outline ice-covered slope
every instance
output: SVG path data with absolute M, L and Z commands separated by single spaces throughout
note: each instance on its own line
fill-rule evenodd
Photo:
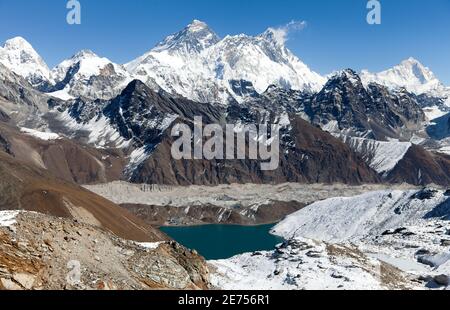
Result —
M 44 85 L 51 82 L 50 70 L 44 61 L 29 43 L 23 37 L 16 37 L 6 41 L 3 47 L 0 47 L 0 63 L 1 63 L 10 70 L 26 79 L 31 85 L 38 88 Z
M 379 191 L 348 198 L 342 197 L 334 198 L 315 203 L 288 217 L 273 229 L 273 233 L 287 237 L 297 236 L 306 237 L 316 240 L 342 244 L 351 244 L 358 247 L 359 251 L 390 264 L 407 273 L 409 278 L 418 283 L 422 283 L 423 287 L 434 288 L 449 286 L 450 270 L 450 191 L 426 188 L 421 190 L 405 191 Z
M 22 127 L 20 130 L 21 132 L 26 134 L 27 135 L 32 136 L 39 139 L 47 141 L 56 140 L 62 138 L 57 134 L 48 132 L 44 132 Z
M 350 246 L 337 246 L 302 238 L 295 238 L 279 246 L 273 251 L 242 254 L 226 260 L 210 261 L 218 270 L 210 276 L 212 284 L 222 289 L 236 290 L 246 290 L 250 288 L 257 290 L 373 290 L 400 288 L 409 288 L 400 271 L 389 267 L 377 260 L 368 257 Z M 399 281 L 382 281 L 386 278 L 380 272 L 382 268 L 389 268 L 390 276 Z
M 68 99 L 71 97 L 79 97 L 81 96 L 93 99 L 110 99 L 118 95 L 132 79 L 131 75 L 127 72 L 123 66 L 118 65 L 103 57 L 100 57 L 91 51 L 87 50 L 83 50 L 69 59 L 65 60 L 57 66 L 51 72 L 52 78 L 55 82 L 54 90 L 51 94 L 62 99 Z
M 144 82 L 154 81 L 165 90 L 200 102 L 217 102 L 226 103 L 232 97 L 241 101 L 240 95 L 235 93 L 231 84 L 235 81 L 243 80 L 253 84 L 257 92 L 264 92 L 269 85 L 273 84 L 288 88 L 317 91 L 325 83 L 325 79 L 318 74 L 312 71 L 295 56 L 278 40 L 274 37 L 273 30 L 268 30 L 261 35 L 254 37 L 245 35 L 227 36 L 221 40 L 204 22 L 194 21 L 181 31 L 168 37 L 149 52 L 126 65 L 128 70 Z
M 442 191 L 429 191 L 379 191 L 348 198 L 344 197 L 333 198 L 315 203 L 289 216 L 283 221 L 274 227 L 272 232 L 277 235 L 289 238 L 298 236 L 332 242 L 340 242 L 352 240 L 360 240 L 366 237 L 379 235 L 387 230 L 401 227 L 408 224 L 412 224 L 435 212 L 437 214 L 440 205 L 443 212 L 442 216 L 450 216 L 450 197 Z
M 392 190 L 372 192 L 353 197 L 339 197 L 317 202 L 289 216 L 273 228 L 273 233 L 284 237 L 288 240 L 271 252 L 260 252 L 242 254 L 229 259 L 210 262 L 217 267 L 217 272 L 212 275 L 212 281 L 217 287 L 228 289 L 242 289 L 252 283 L 253 287 L 263 289 L 400 289 L 449 288 L 450 270 L 450 192 L 428 188 L 421 190 L 412 190 L 404 191 Z
M 400 160 L 402 160 L 412 145 L 412 143 L 408 142 L 389 141 L 389 142 L 373 140 L 369 139 L 345 136 L 342 138 L 344 142 L 352 148 L 352 150 L 362 156 L 369 166 L 382 175 L 386 175 L 393 170 Z

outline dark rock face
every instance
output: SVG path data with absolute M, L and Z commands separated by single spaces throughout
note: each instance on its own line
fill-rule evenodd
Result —
M 65 88 L 70 82 L 74 77 L 80 69 L 80 62 L 78 62 L 68 69 L 66 74 L 64 78 L 60 81 L 56 83 L 56 85 L 52 87 L 53 88 L 46 90 L 49 91 L 49 92 L 61 90 Z
M 431 211 L 427 214 L 426 213 L 425 218 L 441 218 L 445 220 L 450 220 L 450 198 L 449 198 L 439 205 L 437 206 Z
M 289 117 L 283 107 L 266 100 L 261 104 L 245 104 L 231 103 L 226 109 L 220 106 L 194 102 L 183 98 L 174 98 L 163 92 L 155 92 L 141 82 L 136 80 L 129 84 L 118 97 L 110 101 L 101 101 L 91 102 L 77 99 L 72 106 L 65 107 L 74 118 L 83 123 L 104 116 L 125 140 L 131 140 L 133 147 L 145 147 L 150 158 L 127 172 L 133 182 L 164 184 L 206 184 L 239 183 L 248 182 L 252 183 L 307 182 L 341 182 L 355 184 L 367 182 L 378 182 L 379 178 L 370 168 L 343 143 L 296 116 Z M 201 116 L 204 124 L 257 124 L 278 123 L 282 117 L 292 120 L 292 124 L 282 128 L 281 155 L 279 170 L 267 172 L 260 170 L 260 160 L 190 160 L 176 161 L 171 158 L 171 146 L 175 139 L 169 135 L 175 122 L 181 122 L 191 126 L 195 116 Z
M 433 124 L 427 127 L 427 132 L 429 136 L 436 140 L 440 140 L 445 139 L 450 137 L 450 113 L 448 113 L 438 118 L 433 120 Z
M 350 71 L 345 71 L 340 75 L 336 75 L 327 82 L 322 91 L 318 93 L 311 104 L 310 111 L 313 123 L 322 124 L 326 124 L 332 120 L 336 120 L 342 129 L 354 127 L 358 130 L 364 131 L 370 127 L 365 114 L 366 109 L 369 105 L 370 99 L 360 80 L 354 72 Z
M 422 94 L 415 97 L 415 98 L 419 104 L 422 108 L 431 107 L 437 107 L 443 111 L 447 111 L 450 112 L 450 107 L 448 107 L 445 103 L 445 102 L 447 98 L 438 97 L 434 97 L 427 94 Z
M 213 106 L 199 103 L 195 103 L 183 98 L 172 98 L 163 93 L 157 93 L 152 90 L 136 79 L 128 85 L 121 95 L 110 102 L 105 107 L 103 112 L 119 130 L 120 134 L 127 139 L 134 138 L 141 146 L 146 145 L 153 145 L 160 142 L 160 136 L 165 128 L 163 124 L 168 115 L 173 115 L 174 119 L 178 117 L 192 119 L 196 116 L 201 116 L 208 123 L 218 122 L 221 117 L 221 111 Z
M 322 127 L 341 136 L 354 136 L 383 141 L 393 138 L 403 141 L 409 141 L 413 134 L 424 129 L 426 118 L 421 108 L 424 99 L 410 93 L 403 89 L 392 91 L 383 86 L 373 83 L 364 87 L 358 75 L 351 70 L 345 70 L 330 79 L 319 93 L 313 94 L 271 87 L 263 94 L 254 100 L 248 100 L 240 110 L 233 107 L 228 115 L 261 121 L 254 115 L 258 115 L 258 109 L 272 109 L 276 115 L 285 111 L 297 114 L 311 123 Z M 411 184 L 420 185 L 433 183 L 441 185 L 448 185 L 450 181 L 450 170 L 447 155 L 432 153 L 419 146 L 413 146 L 392 172 L 382 178 L 386 181 L 396 183 L 406 182 Z M 427 128 L 428 134 L 435 139 L 443 139 L 450 136 L 450 121 L 448 115 L 435 120 L 436 125 Z M 436 143 L 431 141 L 427 144 L 431 146 Z
M 434 276 L 434 280 L 438 285 L 445 286 L 449 286 L 450 284 L 450 276 L 441 274 L 443 275 Z
M 420 146 L 412 145 L 404 157 L 388 175 L 385 180 L 394 183 L 406 182 L 410 184 L 420 185 L 433 184 L 446 185 L 450 184 L 450 156 L 444 154 L 428 152 Z
M 10 121 L 10 117 L 5 112 L 0 109 L 0 122 L 8 122 Z
M 297 126 L 282 129 L 282 155 L 280 167 L 276 172 L 263 172 L 259 170 L 257 161 L 185 161 L 181 165 L 170 161 L 170 146 L 172 142 L 168 136 L 169 128 L 162 126 L 168 115 L 172 115 L 173 119 L 190 124 L 194 116 L 202 116 L 204 123 L 239 123 L 248 124 L 277 123 L 282 115 L 288 113 L 295 113 L 310 119 L 313 124 L 325 124 L 330 121 L 336 121 L 340 129 L 347 129 L 350 134 L 363 135 L 380 139 L 404 136 L 400 129 L 417 127 L 423 121 L 424 116 L 415 99 L 403 90 L 392 93 L 382 86 L 371 84 L 366 91 L 356 73 L 347 70 L 329 81 L 322 91 L 316 95 L 269 87 L 265 94 L 248 100 L 243 103 L 232 102 L 225 109 L 214 105 L 197 103 L 181 98 L 174 98 L 163 92 L 154 92 L 139 81 L 134 81 L 116 98 L 110 101 L 99 101 L 93 102 L 78 100 L 70 108 L 70 114 L 79 121 L 86 122 L 97 117 L 106 116 L 124 139 L 132 139 L 134 147 L 146 146 L 149 153 L 153 152 L 148 160 L 131 172 L 131 181 L 138 182 L 172 184 L 214 184 L 234 182 L 337 182 L 354 183 L 379 181 L 367 167 L 361 168 L 362 161 L 350 161 L 350 167 L 345 168 L 349 154 L 357 158 L 348 148 L 342 147 L 340 142 L 303 121 L 297 116 L 293 117 Z M 414 147 L 385 180 L 392 182 L 408 182 L 414 184 L 426 184 L 431 181 L 440 184 L 448 184 L 448 161 L 445 156 L 430 153 L 418 147 Z M 316 141 L 305 142 L 312 130 L 320 134 Z M 157 167 L 159 162 L 167 162 L 168 168 Z M 337 150 L 345 150 L 342 156 L 336 156 Z M 431 161 L 433 169 L 425 168 Z M 318 143 L 325 141 L 329 142 L 332 138 L 334 143 Z M 295 129 L 299 126 L 304 133 Z M 323 160 L 329 166 L 320 164 Z
M 188 210 L 175 206 L 162 206 L 131 204 L 121 204 L 120 206 L 144 221 L 150 225 L 157 226 L 170 224 L 175 226 L 180 225 L 221 224 L 255 225 L 275 223 L 281 220 L 286 216 L 299 210 L 306 205 L 295 201 L 286 202 L 280 201 L 271 201 L 264 205 L 259 206 L 255 212 L 251 207 L 243 208 L 239 206 L 230 208 L 207 204 L 190 206 Z
M 350 135 L 382 140 L 389 138 L 409 139 L 412 133 L 422 127 L 425 117 L 416 96 L 409 93 L 405 90 L 391 91 L 385 87 L 377 84 L 371 84 L 366 88 L 359 77 L 354 71 L 347 69 L 329 79 L 321 91 L 317 94 L 281 89 L 274 86 L 268 88 L 266 92 L 255 99 L 248 101 L 249 105 L 254 105 L 271 109 L 282 109 L 288 112 L 293 112 L 301 114 L 303 118 L 307 119 L 314 125 L 325 126 L 336 121 L 336 130 L 343 131 Z
M 438 192 L 437 190 L 428 188 L 426 188 L 414 194 L 411 198 L 414 199 L 424 200 L 428 200 L 434 197 Z
M 234 94 L 240 97 L 245 98 L 251 97 L 254 98 L 259 96 L 259 95 L 256 91 L 252 83 L 248 81 L 242 80 L 233 80 L 229 81 L 231 88 Z
M 96 100 L 94 101 L 83 98 L 79 98 L 71 102 L 61 105 L 57 107 L 59 111 L 67 111 L 71 117 L 75 119 L 78 123 L 84 124 L 102 117 L 106 117 L 110 125 L 119 132 L 120 136 L 126 140 L 132 140 L 132 146 L 137 147 L 147 146 L 151 147 L 161 142 L 161 135 L 168 125 L 177 117 L 182 118 L 192 119 L 196 116 L 202 116 L 205 122 L 214 123 L 219 123 L 224 111 L 211 105 L 193 102 L 184 98 L 174 98 L 163 92 L 155 92 L 138 80 L 134 80 L 124 89 L 120 95 L 113 99 L 108 101 L 104 100 Z
M 0 137 L 0 150 L 8 154 L 11 154 L 11 147 L 9 142 L 1 134 Z
M 261 171 L 259 160 L 174 160 L 171 155 L 171 146 L 174 140 L 169 135 L 165 135 L 162 141 L 150 156 L 135 172 L 132 176 L 131 181 L 138 183 L 178 185 L 188 185 L 195 184 L 212 185 L 232 183 L 268 183 L 299 182 L 314 183 L 318 182 L 327 183 L 339 182 L 353 184 L 379 182 L 379 176 L 370 168 L 343 143 L 339 140 L 311 125 L 298 117 L 293 116 L 291 120 L 292 129 L 285 133 L 291 135 L 286 144 L 283 140 L 280 151 L 280 163 L 278 169 L 271 171 Z
M 406 135 L 404 131 L 409 129 L 414 130 L 418 128 L 426 118 L 417 101 L 404 90 L 396 92 L 391 92 L 385 87 L 375 84 L 370 84 L 366 89 L 363 85 L 358 75 L 351 70 L 345 70 L 341 74 L 337 75 L 330 79 L 322 90 L 311 102 L 311 107 L 305 109 L 309 115 L 313 123 L 325 125 L 331 121 L 337 121 L 340 130 L 348 129 L 355 135 L 357 135 L 382 140 L 388 137 L 396 138 Z

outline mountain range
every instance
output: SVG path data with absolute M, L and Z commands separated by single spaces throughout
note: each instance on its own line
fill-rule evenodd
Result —
M 39 138 L 50 132 L 61 136 L 65 140 L 102 155 L 88 156 L 94 164 L 78 169 L 69 168 L 64 178 L 78 183 L 122 179 L 145 183 L 182 184 L 214 184 L 238 182 L 271 183 L 290 182 L 342 182 L 346 183 L 397 182 L 450 184 L 450 178 L 450 126 L 448 114 L 450 110 L 450 90 L 437 79 L 431 70 L 412 57 L 381 73 L 359 72 L 347 69 L 324 77 L 313 71 L 290 51 L 272 27 L 258 36 L 239 35 L 220 38 L 203 22 L 196 20 L 177 33 L 170 35 L 144 55 L 124 65 L 118 65 L 85 49 L 51 69 L 27 41 L 20 37 L 9 40 L 0 49 L 0 117 L 16 135 L 33 132 Z M 234 124 L 238 127 L 243 124 L 279 123 L 282 129 L 280 169 L 269 173 L 258 171 L 256 161 L 175 161 L 170 159 L 170 131 L 176 123 L 191 125 L 195 115 L 203 116 L 205 123 Z M 7 133 L 2 135 L 5 147 L 16 144 Z M 104 172 L 114 161 L 114 172 L 106 178 Z
M 50 70 L 45 62 L 25 39 L 18 37 L 8 40 L 0 50 L 0 62 L 17 74 L 25 78 L 32 86 L 45 91 L 59 91 L 53 95 L 71 94 L 76 97 L 82 96 L 96 99 L 101 98 L 111 98 L 119 93 L 131 79 L 136 78 L 153 87 L 161 87 L 169 93 L 186 97 L 194 101 L 227 103 L 230 98 L 240 101 L 243 96 L 234 90 L 233 83 L 242 80 L 251 82 L 257 92 L 262 93 L 272 84 L 283 88 L 313 92 L 319 92 L 328 79 L 312 70 L 286 48 L 283 41 L 278 38 L 276 30 L 269 28 L 261 34 L 254 37 L 242 34 L 233 36 L 229 35 L 222 39 L 204 22 L 195 20 L 180 32 L 170 35 L 148 52 L 124 65 L 119 65 L 88 50 L 83 50 Z M 363 70 L 360 75 L 364 85 L 375 82 L 393 89 L 404 88 L 417 95 L 425 94 L 447 99 L 450 91 L 436 77 L 431 70 L 412 57 L 381 73 L 373 73 Z M 102 83 L 102 91 L 96 92 L 96 83 Z M 108 91 L 103 89 L 108 82 Z

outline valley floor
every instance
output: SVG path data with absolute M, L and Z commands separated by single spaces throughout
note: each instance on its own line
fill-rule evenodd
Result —
M 341 196 L 350 197 L 367 192 L 391 188 L 404 189 L 415 188 L 410 185 L 395 185 L 373 184 L 354 186 L 342 184 L 308 184 L 288 183 L 276 185 L 252 184 L 237 184 L 213 186 L 197 186 L 179 187 L 152 185 L 133 184 L 125 182 L 110 182 L 112 183 L 84 186 L 89 190 L 127 209 L 150 224 L 162 226 L 179 226 L 203 224 L 230 224 L 253 225 L 274 223 L 312 203 L 329 198 Z

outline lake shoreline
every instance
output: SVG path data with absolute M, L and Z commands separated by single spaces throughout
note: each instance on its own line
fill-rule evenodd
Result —
M 192 227 L 207 226 L 219 225 L 228 226 L 235 226 L 250 227 L 254 227 L 272 225 L 274 226 L 282 221 L 284 219 L 281 219 L 281 220 L 273 222 L 266 222 L 254 224 L 245 224 L 225 223 L 199 223 L 195 224 L 179 225 L 161 225 L 153 226 L 158 229 L 165 228 L 177 228 L 175 227 L 186 228 Z

